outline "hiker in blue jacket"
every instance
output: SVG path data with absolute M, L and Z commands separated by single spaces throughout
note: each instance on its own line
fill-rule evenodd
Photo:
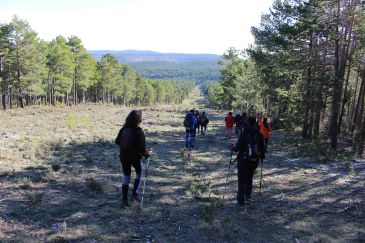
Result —
M 184 125 L 186 133 L 185 134 L 185 146 L 186 148 L 190 148 L 194 147 L 195 137 L 195 129 L 197 124 L 197 120 L 194 114 L 194 110 L 189 110 L 191 111 L 187 112 L 184 120 Z

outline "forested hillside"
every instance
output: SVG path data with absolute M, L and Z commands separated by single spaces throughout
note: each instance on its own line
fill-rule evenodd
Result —
M 261 25 L 252 28 L 252 33 L 255 38 L 255 45 L 243 52 L 233 49 L 227 51 L 221 63 L 223 66 L 221 82 L 209 83 L 207 90 L 211 102 L 220 108 L 235 109 L 242 109 L 250 112 L 265 110 L 277 117 L 277 122 L 290 129 L 301 128 L 303 138 L 330 138 L 331 148 L 338 148 L 338 137 L 344 136 L 351 139 L 358 154 L 362 154 L 365 135 L 364 99 L 365 95 L 365 64 L 364 60 L 365 42 L 365 27 L 364 2 L 359 0 L 307 1 L 288 0 L 286 1 L 275 1 L 269 14 L 262 15 Z
M 87 51 L 98 60 L 105 54 L 108 53 L 112 54 L 121 62 L 130 65 L 137 73 L 143 77 L 152 79 L 185 80 L 197 81 L 218 80 L 220 79 L 220 69 L 221 67 L 218 63 L 220 56 L 211 54 L 192 54 L 170 53 L 161 53 L 149 51 L 113 51 L 92 50 Z
M 218 63 L 218 61 L 194 61 L 190 62 L 177 62 L 179 63 L 171 62 L 132 62 L 128 64 L 139 74 L 144 77 L 154 79 L 181 80 L 187 80 L 204 82 L 208 80 L 220 80 L 220 69 L 221 67 Z
M 151 80 L 143 77 L 137 73 L 128 64 L 121 64 L 115 56 L 109 53 L 105 53 L 96 60 L 92 55 L 88 54 L 81 40 L 75 36 L 67 38 L 59 36 L 49 42 L 44 41 L 37 37 L 37 33 L 32 29 L 26 21 L 15 16 L 10 23 L 0 24 L 0 78 L 1 105 L 4 110 L 16 106 L 22 107 L 39 104 L 57 105 L 57 103 L 70 105 L 88 102 L 97 102 L 121 104 L 129 106 L 134 105 L 151 105 L 157 103 L 181 103 L 184 97 L 190 92 L 194 85 L 191 81 L 179 82 L 173 81 Z

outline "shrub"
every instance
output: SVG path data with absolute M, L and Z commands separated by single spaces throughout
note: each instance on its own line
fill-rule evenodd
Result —
M 101 183 L 94 179 L 95 178 L 89 177 L 91 178 L 87 178 L 86 181 L 87 187 L 92 191 L 97 193 L 101 193 L 103 192 L 103 188 Z
M 44 196 L 44 192 L 29 192 L 25 195 L 30 205 L 34 205 L 38 204 L 42 202 Z

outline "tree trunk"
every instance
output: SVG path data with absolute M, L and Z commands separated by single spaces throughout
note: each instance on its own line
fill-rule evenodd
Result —
M 323 93 L 323 86 L 320 82 L 317 93 L 316 101 L 314 109 L 314 119 L 313 130 L 313 134 L 314 138 L 317 138 L 319 136 L 320 128 L 321 115 L 321 111 L 323 104 L 323 96 L 322 91 Z
M 54 88 L 52 88 L 52 105 L 55 106 L 56 104 L 57 99 L 56 94 Z
M 341 70 L 341 65 L 343 60 L 344 59 L 340 60 L 340 35 L 339 31 L 340 17 L 340 0 L 337 0 L 337 14 L 336 27 L 335 53 L 335 75 L 333 79 L 332 105 L 330 125 L 330 129 L 329 131 L 331 146 L 334 150 L 337 148 L 337 136 L 338 120 L 342 93 Z
M 50 85 L 48 85 L 47 95 L 46 99 L 49 106 L 51 105 L 51 92 Z
M 46 91 L 45 95 L 44 100 L 45 98 L 44 103 L 46 106 L 48 103 L 48 98 L 49 88 L 47 88 L 47 93 Z
M 24 108 L 24 100 L 22 95 L 20 93 L 18 96 L 18 100 L 21 108 Z
M 2 96 L 2 106 L 5 111 L 7 107 L 6 108 L 7 99 L 6 92 L 3 91 Z
M 310 93 L 310 113 L 308 131 L 308 137 L 311 138 L 313 137 L 315 122 L 316 109 L 315 109 L 318 105 L 320 108 L 320 101 L 318 101 L 322 95 L 318 93 L 320 84 L 319 85 L 319 81 L 317 77 L 317 72 L 318 64 L 317 66 L 318 58 L 316 48 L 317 39 L 315 38 L 314 38 L 312 46 L 313 54 L 313 56 L 311 60 L 310 66 L 313 66 L 313 70 L 311 72 L 311 84 L 308 88 L 311 90 Z
M 28 95 L 25 95 L 26 106 L 30 106 L 31 104 L 31 96 L 27 94 Z
M 356 130 L 360 129 L 363 111 L 364 107 L 365 89 L 365 67 L 362 73 L 362 75 L 360 89 L 357 102 L 356 107 L 354 114 L 352 128 L 351 127 L 351 132 L 355 132 L 353 131 Z
M 359 83 L 359 78 L 360 76 L 358 71 L 357 73 L 356 82 L 355 86 L 355 90 L 353 95 L 351 111 L 350 115 L 350 119 L 353 120 L 354 114 L 355 113 L 356 101 Z M 349 127 L 349 130 L 351 133 L 352 129 L 353 123 L 351 123 Z
M 53 90 L 49 89 L 48 100 L 48 105 L 51 106 L 52 104 L 52 91 Z
M 346 103 L 347 103 L 349 98 L 347 92 L 348 87 L 349 79 L 351 68 L 351 59 L 349 62 L 345 85 L 343 98 L 342 103 L 342 107 L 340 113 L 338 125 L 338 128 L 337 133 L 340 134 L 341 130 L 341 128 L 343 117 L 345 110 Z
M 77 105 L 77 97 L 76 82 L 76 74 L 77 70 L 75 65 L 74 69 L 73 80 L 73 88 L 72 86 L 73 94 L 73 104 L 76 105 Z M 76 65 L 76 61 L 75 59 L 75 63 Z
M 356 153 L 358 156 L 362 156 L 364 148 L 365 132 L 365 115 L 362 120 L 362 122 L 361 129 L 356 133 L 354 141 Z
M 10 109 L 14 108 L 13 107 L 12 102 L 12 92 L 11 88 L 8 92 L 9 104 Z
M 304 109 L 303 116 L 303 122 L 302 137 L 305 138 L 310 138 L 311 136 L 313 121 L 310 110 L 311 102 L 312 90 L 311 86 L 313 82 L 312 75 L 313 74 L 312 70 L 313 52 L 312 54 L 313 48 L 313 34 L 311 34 L 311 35 L 308 47 L 309 51 L 309 61 L 307 64 L 307 72 L 306 81 L 304 89 L 306 90 L 303 102 L 303 111 Z
M 326 105 L 324 100 L 323 99 L 323 88 L 325 80 L 325 67 L 322 67 L 320 76 L 317 82 L 316 83 L 317 85 L 315 99 L 316 101 L 314 105 L 314 115 L 313 134 L 314 138 L 318 137 L 320 132 L 321 116 L 321 112 L 322 108 Z M 327 62 L 326 61 L 326 58 L 327 52 L 324 53 L 323 63 Z
M 349 53 L 350 47 L 356 46 L 355 45 L 355 39 L 352 40 L 352 35 L 355 18 L 355 13 L 354 8 L 349 1 L 349 6 L 348 4 L 347 8 L 351 8 L 351 20 L 349 26 L 349 28 L 347 28 L 348 23 L 346 23 L 345 38 L 344 42 L 346 42 L 345 46 L 343 48 L 342 60 L 341 71 L 341 78 L 343 77 L 345 73 L 347 60 L 349 60 L 348 65 L 348 70 L 346 80 L 343 97 L 339 120 L 338 122 L 338 126 L 337 133 L 340 134 L 344 111 L 345 111 L 345 106 L 348 101 L 349 97 L 348 96 L 347 91 L 351 69 L 351 58 L 349 57 Z M 347 38 L 347 31 L 349 33 Z

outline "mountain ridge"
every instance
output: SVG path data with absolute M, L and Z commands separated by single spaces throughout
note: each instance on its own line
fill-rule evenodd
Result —
M 148 50 L 88 50 L 87 52 L 92 55 L 98 60 L 104 55 L 108 53 L 114 55 L 117 59 L 123 63 L 137 62 L 154 61 L 180 62 L 205 61 L 218 61 L 221 56 L 214 54 L 200 53 L 202 54 L 181 53 L 177 53 L 173 52 L 169 53 L 165 53 Z
M 148 50 L 144 51 L 138 50 L 88 50 L 89 55 L 90 54 L 99 61 L 104 54 L 113 54 L 121 63 L 130 65 L 137 73 L 143 77 L 154 79 L 179 80 L 188 80 L 202 82 L 210 80 L 220 80 L 220 66 L 217 61 L 220 60 L 221 56 L 214 54 L 197 54 L 175 53 L 162 53 Z

